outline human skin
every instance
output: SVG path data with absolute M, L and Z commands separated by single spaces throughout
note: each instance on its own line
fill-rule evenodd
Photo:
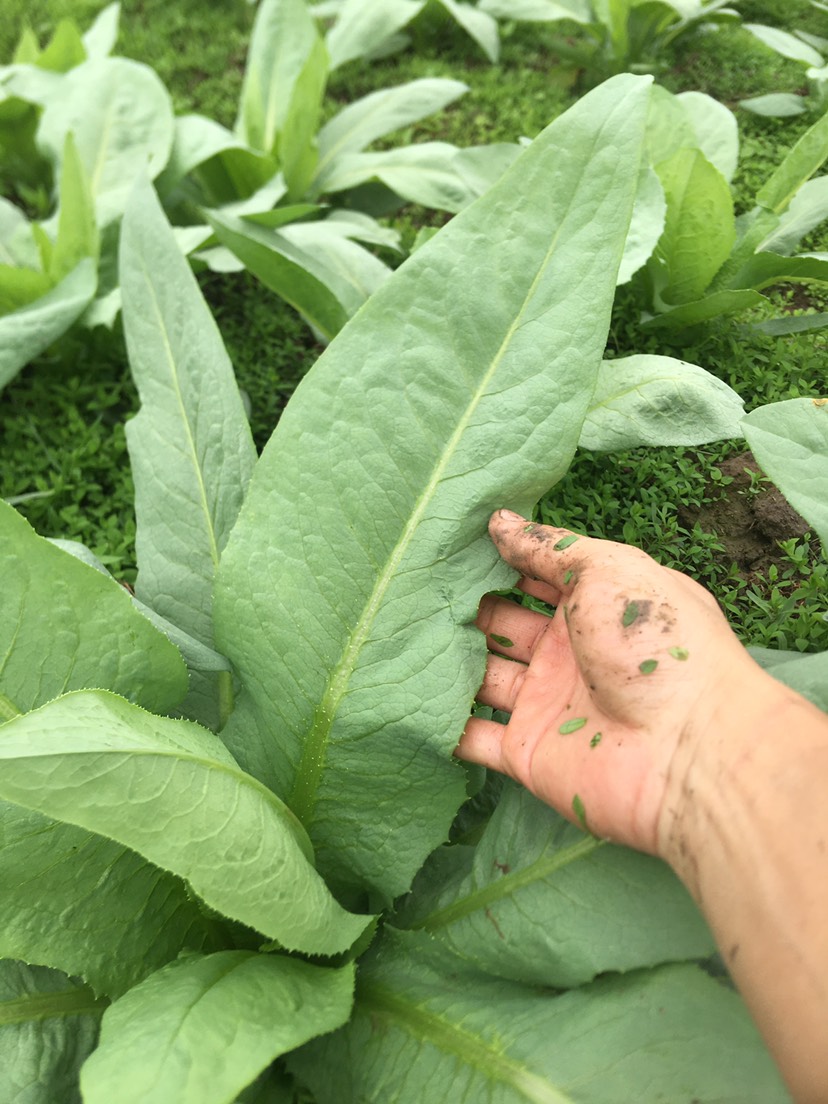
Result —
M 672 866 L 705 914 L 723 956 L 798 1104 L 828 1103 L 828 716 L 761 670 L 738 641 L 710 593 L 681 573 L 660 566 L 641 550 L 532 523 L 504 510 L 492 516 L 489 531 L 502 557 L 521 574 L 520 588 L 557 609 L 553 618 L 490 595 L 481 602 L 478 625 L 487 636 L 490 652 L 479 701 L 511 715 L 507 725 L 472 717 L 456 751 L 462 758 L 506 773 L 563 814 L 597 836 L 659 856 Z

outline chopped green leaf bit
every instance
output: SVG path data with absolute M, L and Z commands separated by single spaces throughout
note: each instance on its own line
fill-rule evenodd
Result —
M 534 522 L 531 522 L 523 527 L 523 532 L 527 533 L 533 531 L 536 526 Z
M 588 718 L 582 717 L 571 719 L 560 726 L 558 732 L 563 735 L 567 735 L 576 732 L 585 726 Z
M 582 800 L 578 794 L 574 794 L 572 801 L 572 808 L 580 824 L 584 831 L 588 832 L 589 830 L 587 825 L 585 808 Z
M 503 647 L 508 648 L 514 647 L 514 642 L 508 638 L 504 636 L 492 633 L 491 632 L 490 637 L 494 642 Z
M 626 628 L 632 625 L 638 617 L 640 610 L 637 602 L 631 601 L 626 606 L 622 618 L 622 626 Z
M 563 582 L 564 582 L 564 585 L 568 585 L 572 579 L 574 574 L 572 570 L 568 570 L 565 574 Z
M 565 537 L 560 540 L 553 546 L 554 550 L 562 551 L 571 545 L 579 539 L 578 535 L 572 534 Z
M 689 652 L 687 649 L 680 647 L 672 647 L 668 650 L 670 655 L 677 660 L 684 661 L 689 658 Z
M 639 665 L 639 670 L 644 674 L 650 674 L 654 672 L 658 666 L 658 661 L 654 659 L 647 659 Z
M 590 741 L 590 747 L 593 748 L 598 746 L 601 741 L 602 737 L 602 733 L 599 731 L 594 734 Z

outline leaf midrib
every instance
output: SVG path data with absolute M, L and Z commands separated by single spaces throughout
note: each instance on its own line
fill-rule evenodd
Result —
M 436 911 L 410 926 L 414 930 L 422 929 L 433 932 L 456 922 L 478 911 L 487 909 L 497 902 L 513 895 L 530 885 L 545 880 L 574 862 L 586 857 L 605 845 L 604 841 L 588 836 L 571 846 L 558 850 L 550 856 L 545 855 L 527 867 L 505 874 L 496 881 L 476 889 L 452 904 Z
M 90 988 L 84 987 L 53 992 L 29 994 L 18 998 L 0 1001 L 0 1028 L 11 1025 L 27 1023 L 53 1018 L 88 1013 L 101 1014 L 110 1002 L 105 998 L 97 998 Z
M 457 1059 L 476 1070 L 489 1080 L 506 1084 L 532 1104 L 574 1104 L 573 1098 L 505 1053 L 500 1053 L 490 1044 L 439 1015 L 396 994 L 386 987 L 370 982 L 358 983 L 357 1005 L 364 1006 L 373 1019 L 383 1017 L 396 1021 L 397 1026 L 415 1038 Z

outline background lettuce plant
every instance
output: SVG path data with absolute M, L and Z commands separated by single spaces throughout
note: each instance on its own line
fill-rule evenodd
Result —
M 665 94 L 655 97 L 650 123 L 649 155 L 666 201 L 663 228 L 651 258 L 637 277 L 636 290 L 646 308 L 643 329 L 680 329 L 762 304 L 761 289 L 784 282 L 828 282 L 828 264 L 823 253 L 795 253 L 802 239 L 828 217 L 828 177 L 813 177 L 828 156 L 828 116 L 821 118 L 801 136 L 755 195 L 755 206 L 737 218 L 729 181 L 735 171 L 738 152 L 738 132 L 730 111 L 709 98 L 691 92 L 675 98 Z
M 745 28 L 759 41 L 783 57 L 804 65 L 809 95 L 786 92 L 770 93 L 741 100 L 739 105 L 760 116 L 785 117 L 800 115 L 811 109 L 823 111 L 828 103 L 828 64 L 824 58 L 828 49 L 828 39 L 799 29 L 790 32 L 780 28 L 756 23 L 745 23 Z M 817 0 L 812 0 L 812 7 L 823 12 L 828 9 Z
M 293 1101 L 298 1081 L 322 1104 L 394 1097 L 403 1104 L 495 1092 L 505 1101 L 642 1099 L 743 1094 L 782 1102 L 784 1092 L 736 995 L 689 961 L 710 954 L 711 939 L 685 892 L 662 863 L 585 836 L 515 787 L 483 787 L 451 755 L 483 672 L 486 645 L 472 624 L 480 594 L 513 581 L 484 534 L 487 515 L 498 504 L 526 509 L 565 472 L 577 447 L 615 447 L 623 424 L 653 438 L 680 433 L 702 439 L 739 431 L 741 402 L 697 368 L 697 400 L 664 418 L 657 404 L 630 399 L 601 358 L 644 151 L 649 81 L 621 76 L 581 101 L 526 150 L 504 179 L 402 267 L 331 344 L 296 392 L 265 451 L 254 465 L 234 376 L 187 264 L 146 182 L 127 205 L 120 256 L 125 328 L 143 409 L 130 432 L 141 539 L 137 598 L 190 641 L 189 662 L 113 579 L 34 534 L 10 506 L 0 506 L 4 561 L 13 565 L 0 611 L 0 814 L 4 831 L 0 988 L 0 1079 L 4 1100 L 166 1102 Z M 665 365 L 636 365 L 663 390 Z
M 148 171 L 176 228 L 180 246 L 196 263 L 223 272 L 248 268 L 298 310 L 323 340 L 329 340 L 391 272 L 365 245 L 398 251 L 398 235 L 380 225 L 369 212 L 384 213 L 408 201 L 455 212 L 482 193 L 514 158 L 518 147 L 505 144 L 464 150 L 437 141 L 371 153 L 372 144 L 450 104 L 468 89 L 460 81 L 424 79 L 372 94 L 345 107 L 320 128 L 320 115 L 329 69 L 326 49 L 304 0 L 265 0 L 256 16 L 235 128 L 231 130 L 202 115 L 175 116 L 168 92 L 151 67 L 123 58 L 107 56 L 117 36 L 118 4 L 105 8 L 85 37 L 67 20 L 42 52 L 30 32 L 24 32 L 12 63 L 0 71 L 0 171 L 11 180 L 21 202 L 52 207 L 48 199 L 53 179 L 59 181 L 58 204 L 78 206 L 88 191 L 95 224 L 73 247 L 77 264 L 90 261 L 64 285 L 69 273 L 51 263 L 51 253 L 65 254 L 56 217 L 26 227 L 24 216 L 5 200 L 0 218 L 0 245 L 5 263 L 0 279 L 16 291 L 0 296 L 0 322 L 10 335 L 0 367 L 0 387 L 80 316 L 90 325 L 112 323 L 121 303 L 117 261 L 118 227 L 136 173 Z M 68 142 L 73 141 L 78 157 L 66 162 Z M 329 207 L 328 196 L 336 196 L 340 210 Z M 28 241 L 37 236 L 39 257 Z

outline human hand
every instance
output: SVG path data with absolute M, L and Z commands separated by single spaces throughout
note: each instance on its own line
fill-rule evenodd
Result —
M 510 775 L 555 808 L 596 835 L 655 854 L 662 853 L 660 819 L 676 758 L 684 768 L 692 761 L 696 744 L 719 718 L 736 681 L 743 684 L 760 671 L 733 634 L 712 595 L 686 576 L 659 565 L 639 549 L 532 523 L 507 510 L 493 514 L 489 531 L 502 557 L 522 575 L 521 589 L 557 608 L 553 618 L 491 595 L 482 601 L 477 624 L 486 633 L 490 652 L 479 701 L 512 715 L 507 725 L 472 717 L 456 751 L 459 756 Z M 674 791 L 682 782 L 672 779 Z

